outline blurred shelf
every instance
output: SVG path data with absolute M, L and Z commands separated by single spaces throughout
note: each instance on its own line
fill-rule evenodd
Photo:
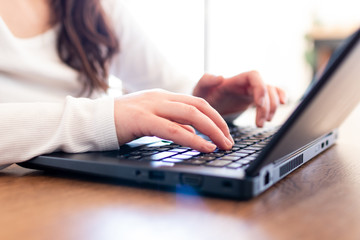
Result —
M 334 51 L 341 43 L 345 39 L 358 29 L 359 27 L 357 24 L 352 26 L 340 27 L 314 27 L 307 35 L 310 41 L 312 41 L 314 46 L 314 67 L 313 65 L 314 74 L 322 70 L 328 61 Z

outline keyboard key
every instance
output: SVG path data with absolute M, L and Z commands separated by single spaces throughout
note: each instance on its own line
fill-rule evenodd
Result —
M 224 160 L 235 161 L 239 159 L 241 157 L 235 156 L 226 155 L 226 156 L 221 157 L 216 160 Z
M 167 151 L 171 149 L 172 148 L 166 147 L 160 147 L 156 149 L 159 151 Z
M 247 147 L 243 150 L 251 150 L 258 151 L 263 149 L 263 147 L 258 147 L 253 145 L 249 147 Z
M 174 155 L 178 153 L 174 152 L 170 152 L 170 151 L 168 152 L 162 152 L 149 156 L 147 156 L 141 159 L 141 160 L 146 161 L 158 161 L 160 160 Z
M 223 167 L 233 162 L 231 161 L 219 160 L 216 160 L 206 163 L 207 166 L 218 167 Z
M 191 159 L 184 161 L 178 163 L 181 164 L 196 165 L 203 165 L 207 162 L 205 160 L 195 159 Z
M 243 137 L 236 137 L 232 139 L 235 141 L 233 142 L 240 142 L 246 139 Z
M 183 152 L 187 152 L 188 150 L 189 149 L 181 148 L 175 148 L 168 151 L 174 152 L 183 153 Z
M 142 152 L 140 151 L 134 151 L 129 153 L 132 155 L 142 155 Z
M 167 146 L 171 144 L 171 142 L 163 141 L 159 141 L 161 142 L 156 142 L 146 146 L 148 147 L 146 148 L 157 147 L 162 147 Z
M 256 156 L 255 156 L 252 155 L 248 156 L 242 159 L 252 161 L 256 159 Z
M 251 154 L 257 152 L 255 150 L 251 150 L 243 149 L 239 151 L 238 152 L 238 153 Z
M 243 165 L 243 164 L 235 162 L 232 163 L 226 166 L 228 168 L 236 169 L 242 167 Z
M 201 154 L 201 152 L 194 150 L 186 152 L 182 153 L 186 155 L 196 156 Z
M 239 143 L 240 144 L 236 143 L 232 146 L 240 148 L 244 148 L 248 146 L 247 145 Z
M 203 156 L 199 156 L 195 158 L 195 159 L 207 161 L 215 160 L 217 158 L 214 156 L 201 155 Z
M 155 154 L 159 152 L 160 151 L 147 151 L 149 152 L 144 152 L 140 155 L 145 156 L 150 156 Z
M 250 162 L 250 161 L 245 159 L 241 159 L 236 162 L 237 163 L 244 165 L 251 163 Z
M 217 158 L 217 157 L 221 157 L 225 155 L 225 153 L 222 153 L 218 152 L 220 153 L 212 152 L 213 153 L 209 153 L 204 156 L 209 156 Z
M 252 145 L 258 142 L 258 140 L 253 141 L 249 140 L 245 140 L 247 141 L 243 141 L 240 143 L 247 145 Z
M 172 143 L 174 144 L 168 145 L 168 147 L 175 148 L 183 147 L 183 146 L 176 144 Z
M 257 144 L 250 146 L 254 148 L 259 148 L 260 150 L 264 148 L 267 144 L 261 144 L 261 142 L 257 143 Z
M 182 159 L 168 158 L 164 158 L 166 159 L 162 159 L 161 162 L 165 162 L 178 163 L 184 161 Z
M 215 153 L 224 154 L 228 154 L 233 152 L 230 150 L 223 150 L 217 149 L 213 152 Z
M 234 147 L 230 150 L 234 151 L 238 151 L 242 148 L 236 147 Z
M 191 155 L 179 154 L 174 156 L 173 156 L 170 158 L 185 160 L 192 158 L 194 157 Z
M 238 159 L 244 157 L 248 156 L 250 154 L 245 153 L 236 152 L 232 153 L 226 156 L 228 156 L 237 157 Z
M 183 146 L 179 146 L 179 148 L 183 149 L 192 150 L 191 148 Z

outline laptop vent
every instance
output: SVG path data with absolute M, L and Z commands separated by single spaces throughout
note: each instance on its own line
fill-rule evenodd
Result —
M 303 163 L 303 153 L 281 167 L 280 168 L 280 177 L 281 177 L 297 167 Z

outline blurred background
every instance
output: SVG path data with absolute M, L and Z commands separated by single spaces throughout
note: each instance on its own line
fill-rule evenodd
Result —
M 271 1 L 263 0 L 137 0 L 125 0 L 128 7 L 146 33 L 174 66 L 197 80 L 205 72 L 227 76 L 234 75 L 244 71 L 258 70 L 266 82 L 282 87 L 288 92 L 290 101 L 298 99 L 311 81 L 316 70 L 320 68 L 327 60 L 334 48 L 340 44 L 342 40 L 360 26 L 360 0 L 309 0 L 297 1 L 275 0 Z

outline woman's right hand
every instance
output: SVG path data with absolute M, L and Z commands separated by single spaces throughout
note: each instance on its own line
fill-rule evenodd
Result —
M 221 149 L 227 150 L 231 148 L 234 143 L 226 123 L 217 111 L 210 106 L 204 99 L 188 95 L 172 93 L 162 90 L 148 90 L 126 95 L 116 99 L 114 110 L 116 131 L 119 143 L 121 145 L 140 137 L 145 136 L 155 136 L 172 141 L 178 144 L 203 152 L 211 152 L 215 150 L 216 146 Z M 194 128 L 210 138 L 213 143 L 206 140 L 195 134 Z

